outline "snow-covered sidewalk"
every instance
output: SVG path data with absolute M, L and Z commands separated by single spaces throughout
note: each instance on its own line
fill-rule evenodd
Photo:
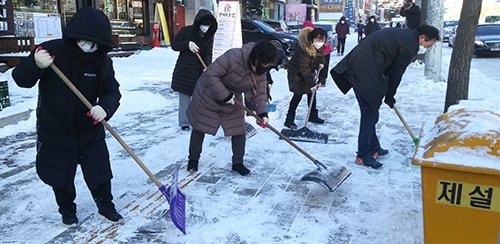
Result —
M 116 226 L 105 223 L 96 217 L 97 210 L 79 170 L 76 180 L 79 227 L 70 230 L 62 225 L 51 189 L 37 177 L 34 165 L 35 155 L 35 124 L 34 111 L 30 119 L 0 129 L 1 157 L 0 172 L 0 243 L 281 243 L 420 244 L 424 242 L 421 197 L 420 168 L 411 164 L 415 146 L 395 112 L 383 104 L 377 129 L 382 146 L 390 150 L 389 154 L 380 160 L 385 166 L 378 171 L 354 164 L 359 120 L 359 109 L 352 91 L 344 97 L 329 77 L 326 86 L 318 91 L 318 114 L 327 121 L 325 125 L 310 125 L 312 130 L 330 134 L 330 144 L 297 142 L 299 146 L 328 167 L 338 163 L 352 170 L 352 175 L 333 193 L 314 183 L 300 181 L 301 176 L 315 169 L 314 164 L 271 131 L 256 126 L 258 133 L 247 141 L 245 163 L 252 173 L 245 178 L 231 171 L 231 152 L 230 139 L 224 137 L 221 131 L 216 137 L 206 136 L 198 174 L 190 174 L 185 170 L 190 132 L 181 131 L 177 125 L 177 94 L 170 89 L 171 74 L 178 54 L 169 48 L 157 48 L 125 58 L 113 58 L 116 74 L 123 95 L 120 108 L 109 123 L 163 184 L 170 184 L 172 169 L 181 164 L 179 175 L 181 189 L 187 198 L 187 235 L 183 234 L 175 228 L 168 214 L 169 206 L 162 195 L 134 161 L 108 133 L 108 140 L 114 176 L 112 183 L 117 209 L 125 218 L 125 224 Z M 412 129 L 418 133 L 423 122 L 431 123 L 443 112 L 446 84 L 423 79 L 424 65 L 410 64 L 396 96 L 399 108 Z M 271 92 L 277 109 L 270 117 L 273 126 L 281 130 L 291 94 L 288 90 L 285 69 L 272 73 L 275 82 Z M 35 108 L 37 90 L 16 88 L 8 70 L 4 75 L 8 75 L 13 110 L 20 107 Z M 296 124 L 303 126 L 307 108 L 305 98 L 299 106 Z M 351 50 L 356 45 L 354 36 L 349 36 L 346 49 Z M 333 53 L 330 64 L 330 69 L 342 58 Z M 444 49 L 443 58 L 449 60 L 449 50 Z M 249 117 L 247 121 L 255 125 L 255 120 Z

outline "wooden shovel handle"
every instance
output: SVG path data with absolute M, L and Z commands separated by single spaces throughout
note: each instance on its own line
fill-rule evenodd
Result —
M 319 166 L 318 161 L 309 154 L 306 152 L 292 141 L 287 137 L 273 127 L 268 123 L 266 123 L 265 126 L 275 133 L 281 138 L 287 142 L 293 147 L 303 154 L 312 161 Z M 235 102 L 238 106 L 242 107 L 245 111 L 251 115 L 259 121 L 262 121 L 262 118 L 261 118 L 251 110 L 242 104 L 239 100 L 235 100 Z
M 201 57 L 198 52 L 195 52 L 196 55 L 203 66 L 205 70 L 207 67 L 207 66 L 203 59 Z
M 113 136 L 139 165 L 155 184 L 159 187 L 163 186 L 158 180 L 145 165 L 129 147 L 121 138 L 115 131 L 105 120 L 100 121 Z M 53 62 L 50 66 L 51 68 L 63 81 L 75 94 L 84 104 L 89 110 L 93 107 L 92 105 L 86 98 L 78 89 L 64 74 Z
M 400 119 L 404 125 L 404 126 L 412 138 L 413 141 L 416 138 L 414 134 L 411 130 L 407 123 L 400 112 L 395 104 L 394 103 L 393 108 L 397 115 Z

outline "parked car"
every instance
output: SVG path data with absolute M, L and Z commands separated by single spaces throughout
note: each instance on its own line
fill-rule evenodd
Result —
M 477 56 L 481 56 L 489 54 L 496 54 L 496 55 L 500 54 L 500 24 L 482 24 L 478 25 L 474 45 L 474 54 Z M 456 37 L 456 31 L 459 26 L 455 26 L 449 36 L 448 45 L 453 48 Z
M 261 21 L 252 19 L 243 18 L 241 19 L 242 31 L 242 35 L 243 43 L 254 42 L 263 40 L 267 40 L 279 43 L 287 56 L 291 56 L 294 52 L 299 46 L 298 40 L 297 36 L 287 33 L 277 31 L 269 25 Z
M 314 22 L 314 26 L 315 25 L 319 28 L 321 28 L 327 31 L 328 36 L 328 40 L 332 48 L 335 49 L 337 45 L 337 34 L 335 33 L 334 24 L 330 22 Z
M 286 22 L 282 20 L 265 19 L 261 19 L 261 21 L 269 25 L 275 29 L 277 31 L 279 31 L 289 33 L 289 28 Z
M 490 54 L 496 54 L 496 55 L 500 54 L 500 24 L 482 24 L 484 25 L 479 25 L 477 31 L 474 46 L 474 55 L 479 56 Z
M 448 20 L 443 22 L 443 41 L 447 41 L 449 40 L 449 36 L 451 32 L 452 32 L 454 27 L 457 26 L 459 21 L 457 20 Z

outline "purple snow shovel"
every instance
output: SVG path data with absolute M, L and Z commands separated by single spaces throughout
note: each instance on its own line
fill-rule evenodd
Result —
M 176 169 L 172 178 L 172 184 L 167 188 L 162 184 L 159 181 L 145 165 L 129 147 L 116 132 L 105 120 L 100 121 L 119 143 L 130 155 L 144 171 L 149 177 L 159 188 L 160 192 L 165 196 L 170 205 L 170 215 L 173 222 L 178 229 L 186 235 L 185 222 L 185 197 L 178 187 L 177 183 L 179 166 Z M 86 106 L 90 110 L 93 106 L 78 89 L 62 72 L 55 64 L 49 65 L 52 69 Z
M 333 170 L 327 170 L 327 167 L 322 163 L 317 160 L 310 155 L 284 135 L 277 130 L 268 123 L 264 125 L 278 135 L 282 139 L 286 141 L 293 147 L 303 154 L 319 167 L 317 169 L 306 174 L 300 179 L 303 181 L 310 181 L 318 183 L 332 192 L 351 174 L 350 170 L 340 165 L 335 165 Z M 235 99 L 235 104 L 243 108 L 247 113 L 251 115 L 259 121 L 263 120 L 251 110 L 246 107 L 239 101 Z

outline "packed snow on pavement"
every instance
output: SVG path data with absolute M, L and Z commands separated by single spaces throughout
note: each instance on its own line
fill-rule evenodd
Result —
M 400 120 L 392 110 L 383 103 L 377 128 L 382 146 L 391 151 L 379 161 L 385 166 L 378 170 L 355 165 L 359 119 L 359 110 L 353 91 L 344 96 L 329 77 L 326 87 L 320 88 L 317 97 L 319 116 L 328 121 L 323 125 L 309 125 L 311 130 L 330 134 L 330 142 L 326 144 L 296 142 L 300 147 L 327 166 L 342 165 L 353 171 L 351 175 L 335 192 L 329 192 L 318 184 L 300 181 L 301 176 L 317 168 L 312 162 L 268 129 L 258 127 L 253 118 L 247 116 L 247 121 L 257 127 L 258 133 L 247 141 L 245 164 L 252 172 L 244 177 L 231 171 L 231 152 L 230 139 L 224 137 L 221 129 L 215 137 L 206 135 L 198 173 L 190 174 L 186 170 L 190 132 L 181 131 L 177 124 L 177 94 L 169 88 L 177 53 L 167 47 L 144 51 L 126 58 L 113 58 L 115 71 L 122 95 L 120 107 L 109 123 L 163 184 L 170 185 L 172 170 L 180 164 L 179 185 L 186 196 L 186 236 L 176 229 L 169 216 L 169 205 L 155 185 L 115 139 L 108 133 L 107 139 L 114 176 L 112 184 L 117 210 L 126 218 L 123 225 L 110 225 L 96 217 L 97 209 L 85 185 L 80 169 L 76 175 L 77 206 L 80 223 L 75 229 L 63 226 L 51 188 L 43 183 L 36 175 L 35 162 L 35 110 L 28 120 L 0 128 L 0 140 L 2 147 L 0 154 L 0 243 L 341 243 L 364 244 L 381 243 L 424 243 L 423 229 L 420 167 L 411 164 L 415 146 Z M 413 131 L 418 135 L 423 124 L 431 129 L 436 119 L 443 111 L 447 83 L 424 79 L 424 66 L 414 62 L 408 67 L 395 98 L 398 106 Z M 498 115 L 498 82 L 473 69 L 471 73 L 469 101 L 459 105 L 460 108 L 475 107 L 476 101 L 484 108 L 492 108 Z M 281 131 L 291 95 L 286 78 L 286 69 L 272 72 L 274 83 L 271 92 L 277 111 L 270 113 L 270 124 Z M 0 112 L 0 118 L 18 112 L 36 108 L 37 88 L 23 89 L 16 86 L 11 77 L 12 68 L 0 76 L 9 82 L 11 106 Z M 298 109 L 296 122 L 299 127 L 303 125 L 307 110 L 306 102 L 304 98 Z M 447 77 L 451 49 L 443 47 L 443 77 Z M 460 163 L 461 158 L 443 154 L 439 160 Z M 356 45 L 354 36 L 348 36 L 346 50 L 352 49 Z M 330 69 L 342 58 L 332 53 Z M 483 121 L 478 118 L 471 121 L 478 129 Z

